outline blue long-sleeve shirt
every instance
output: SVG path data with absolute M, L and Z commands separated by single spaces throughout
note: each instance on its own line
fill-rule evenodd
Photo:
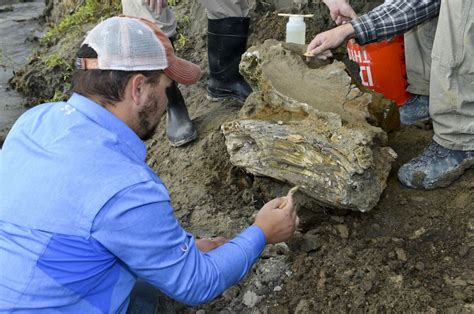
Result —
M 185 232 L 174 216 L 167 189 L 161 181 L 145 163 L 146 146 L 130 128 L 108 111 L 90 99 L 75 94 L 66 102 L 43 104 L 28 111 L 16 123 L 5 141 L 0 156 L 0 311 L 100 313 L 125 312 L 129 302 L 129 295 L 137 277 L 149 282 L 174 299 L 189 304 L 199 304 L 214 298 L 243 277 L 261 253 L 265 245 L 265 238 L 261 229 L 255 226 L 249 227 L 232 240 L 212 251 L 203 254 L 197 248 L 193 236 Z

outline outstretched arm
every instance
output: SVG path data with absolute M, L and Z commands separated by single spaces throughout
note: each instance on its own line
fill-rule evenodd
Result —
M 390 38 L 397 34 L 401 34 L 418 25 L 438 15 L 440 7 L 441 0 L 408 1 L 404 0 L 395 0 L 381 5 L 364 15 L 348 23 L 319 34 L 311 42 L 308 47 L 308 52 L 317 55 L 322 53 L 330 49 L 334 49 L 342 45 L 347 39 L 354 38 L 360 44 L 365 44 Z
M 184 230 L 174 216 L 166 188 L 157 182 L 151 181 L 138 184 L 120 193 L 106 204 L 94 221 L 92 236 L 128 267 L 135 275 L 150 283 L 172 298 L 183 303 L 194 305 L 210 301 L 243 278 L 258 258 L 267 243 L 275 243 L 287 240 L 295 231 L 298 221 L 291 195 L 284 208 L 279 208 L 284 198 L 275 199 L 269 202 L 260 210 L 254 224 L 227 242 L 214 248 L 210 246 L 203 246 L 201 242 L 196 242 L 193 236 Z

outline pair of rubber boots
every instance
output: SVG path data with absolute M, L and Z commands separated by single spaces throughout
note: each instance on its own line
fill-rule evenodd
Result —
M 208 20 L 208 55 L 210 75 L 207 88 L 210 98 L 215 99 L 234 99 L 243 103 L 252 90 L 252 89 L 239 73 L 239 65 L 242 55 L 246 49 L 249 25 L 249 18 L 232 17 L 214 20 Z M 188 113 L 183 97 L 178 87 L 176 86 L 168 91 L 167 128 L 167 136 L 171 146 L 177 147 L 190 142 L 197 137 L 197 132 L 193 125 Z

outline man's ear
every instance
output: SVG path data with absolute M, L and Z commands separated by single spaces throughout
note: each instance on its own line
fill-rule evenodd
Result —
M 142 102 L 140 100 L 142 96 L 143 97 L 145 82 L 146 82 L 146 78 L 144 75 L 140 74 L 136 74 L 130 79 L 131 95 L 134 104 L 138 105 Z

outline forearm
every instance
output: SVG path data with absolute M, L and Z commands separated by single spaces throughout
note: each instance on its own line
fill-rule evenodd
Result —
M 415 1 L 397 0 L 383 4 L 366 14 L 356 19 L 351 22 L 355 32 L 355 38 L 359 44 L 365 44 L 390 38 L 398 34 L 402 34 L 414 27 L 438 15 L 441 3 L 441 0 Z
M 208 302 L 221 294 L 228 288 L 236 284 L 244 277 L 260 255 L 265 246 L 265 239 L 262 231 L 257 226 L 252 226 L 244 231 L 236 237 L 225 244 L 212 251 L 206 253 L 202 253 L 198 250 L 191 250 L 188 257 L 190 266 L 193 265 L 194 268 L 186 266 L 183 265 L 179 281 L 172 286 L 177 288 L 169 295 L 173 298 L 187 304 L 194 305 Z

